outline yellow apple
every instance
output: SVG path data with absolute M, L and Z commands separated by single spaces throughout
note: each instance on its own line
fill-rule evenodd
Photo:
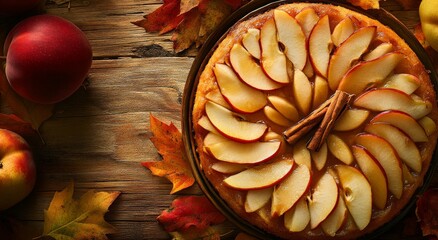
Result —
M 4 129 L 0 129 L 0 150 L 2 153 L 2 157 L 0 161 L 0 210 L 4 210 L 13 206 L 25 198 L 32 190 L 34 186 L 36 177 L 36 170 L 31 150 L 27 142 L 22 137 L 15 133 Z

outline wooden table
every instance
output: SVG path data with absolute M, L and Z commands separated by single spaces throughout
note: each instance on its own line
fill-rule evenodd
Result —
M 143 29 L 129 23 L 140 19 L 146 14 L 160 6 L 161 0 L 72 0 L 70 11 L 66 4 L 58 6 L 53 3 L 47 3 L 46 8 L 49 13 L 61 16 L 72 21 L 86 33 L 93 47 L 94 59 L 89 78 L 89 85 L 86 90 L 82 89 L 67 100 L 56 106 L 55 113 L 40 129 L 46 144 L 36 149 L 38 178 L 35 188 L 31 195 L 13 208 L 3 214 L 21 221 L 35 228 L 36 236 L 41 233 L 44 214 L 55 192 L 63 189 L 71 181 L 75 182 L 76 192 L 78 196 L 90 189 L 101 191 L 121 191 L 121 194 L 111 207 L 105 218 L 119 230 L 116 234 L 110 235 L 110 239 L 169 239 L 168 235 L 164 232 L 155 219 L 162 210 L 168 208 L 174 196 L 169 195 L 171 184 L 165 179 L 153 176 L 140 163 L 144 161 L 153 161 L 161 158 L 150 141 L 149 116 L 153 114 L 163 121 L 172 122 L 180 127 L 182 95 L 186 78 L 194 58 L 193 52 L 178 54 L 173 53 L 170 35 L 161 35 L 146 33 Z M 419 21 L 417 10 L 405 11 L 393 0 L 381 1 L 382 6 L 391 12 L 412 29 Z M 179 193 L 179 195 L 202 194 L 198 187 L 195 186 Z

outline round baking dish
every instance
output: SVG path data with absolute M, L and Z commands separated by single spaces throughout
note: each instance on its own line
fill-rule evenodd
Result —
M 206 178 L 200 166 L 200 161 L 197 153 L 192 122 L 192 113 L 196 90 L 200 75 L 213 52 L 232 26 L 240 21 L 247 19 L 283 4 L 297 2 L 301 1 L 289 0 L 282 0 L 278 1 L 266 0 L 254 0 L 236 11 L 212 33 L 200 50 L 190 70 L 184 90 L 182 116 L 182 130 L 185 149 L 192 168 L 193 173 L 197 182 L 204 193 L 217 208 L 234 224 L 242 230 L 253 236 L 263 239 L 271 239 L 276 237 L 256 227 L 247 222 L 237 215 L 218 194 L 213 186 Z M 438 78 L 432 63 L 427 54 L 421 45 L 405 25 L 388 12 L 382 9 L 376 10 L 363 10 L 339 1 L 313 0 L 309 0 L 304 2 L 327 3 L 338 5 L 360 13 L 376 20 L 389 27 L 405 40 L 410 47 L 416 54 L 430 74 L 430 78 L 437 92 Z M 416 196 L 422 194 L 427 188 L 438 165 L 438 150 L 435 148 L 431 163 L 424 179 L 424 183 L 415 193 L 409 202 L 397 216 L 383 226 L 371 233 L 361 238 L 363 239 L 372 239 L 377 237 L 390 229 L 406 215 L 416 203 Z

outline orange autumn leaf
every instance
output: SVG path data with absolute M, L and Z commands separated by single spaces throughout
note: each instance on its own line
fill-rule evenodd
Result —
M 46 105 L 34 103 L 23 98 L 14 92 L 15 91 L 11 88 L 3 71 L 0 71 L 0 91 L 3 101 L 5 101 L 8 106 L 18 117 L 31 124 L 32 128 L 38 131 L 39 128 L 43 122 L 50 118 L 53 114 L 54 104 Z
M 353 5 L 361 8 L 365 10 L 372 9 L 378 9 L 380 8 L 379 1 L 381 0 L 346 0 Z
M 174 184 L 170 194 L 172 194 L 189 187 L 193 185 L 195 180 L 192 174 L 190 166 L 184 150 L 182 139 L 182 135 L 172 122 L 168 125 L 162 122 L 152 115 L 150 115 L 150 129 L 153 135 L 150 139 L 159 153 L 164 159 L 160 161 L 144 162 L 141 164 L 150 170 L 154 175 L 166 178 Z
M 174 49 L 177 53 L 183 51 L 195 44 L 197 48 L 204 43 L 207 38 L 221 22 L 235 10 L 244 4 L 247 0 L 165 0 L 159 8 L 145 16 L 142 20 L 136 21 L 131 23 L 144 28 L 148 32 L 158 32 L 162 34 L 170 31 L 175 30 L 171 38 L 174 43 Z
M 120 192 L 96 192 L 91 190 L 82 195 L 78 200 L 73 199 L 74 185 L 72 182 L 62 192 L 56 192 L 47 210 L 45 211 L 43 235 L 38 239 L 43 239 L 46 237 L 51 237 L 55 239 L 90 239 L 101 240 L 108 239 L 106 234 L 115 233 L 115 228 L 104 220 L 104 216 L 110 206 L 115 200 L 119 196 Z

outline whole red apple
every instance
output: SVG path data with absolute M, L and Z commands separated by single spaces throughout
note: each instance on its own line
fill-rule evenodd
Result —
M 25 13 L 34 9 L 45 0 L 0 0 L 0 17 L 3 16 L 13 16 Z
M 92 50 L 89 42 L 84 33 L 75 25 L 69 21 L 57 16 L 49 15 L 46 14 L 29 17 L 17 24 L 9 33 L 5 41 L 6 64 L 5 69 L 6 76 L 11 86 L 18 94 L 27 99 L 34 102 L 44 104 L 50 104 L 60 102 L 74 93 L 81 85 L 88 74 L 92 61 Z
M 4 210 L 9 208 L 16 204 L 27 196 L 32 190 L 34 186 L 36 177 L 36 169 L 29 145 L 20 135 L 5 129 L 0 129 L 0 152 L 2 153 L 0 161 L 0 210 Z

